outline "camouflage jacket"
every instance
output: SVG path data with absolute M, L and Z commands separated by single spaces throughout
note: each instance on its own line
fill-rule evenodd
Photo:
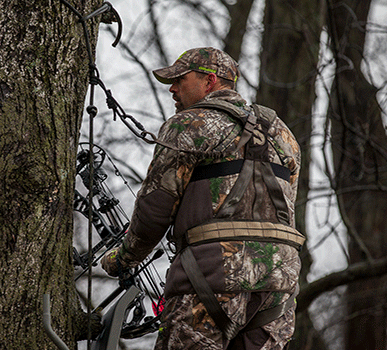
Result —
M 182 151 L 177 151 L 167 147 L 157 145 L 146 177 L 139 192 L 129 229 L 119 253 L 122 260 L 134 266 L 140 263 L 163 237 L 168 227 L 174 224 L 174 235 L 184 234 L 185 230 L 203 223 L 214 217 L 238 178 L 237 174 L 190 182 L 194 168 L 199 165 L 236 159 L 244 159 L 243 148 L 236 152 L 243 126 L 240 122 L 226 113 L 213 109 L 185 109 L 164 122 L 159 132 L 159 139 Z M 278 302 L 284 294 L 293 291 L 298 278 L 300 266 L 297 249 L 286 244 L 250 241 L 227 241 L 202 244 L 191 247 L 201 269 L 214 292 L 263 291 L 278 291 Z M 278 179 L 288 206 L 290 225 L 294 227 L 294 208 L 300 164 L 300 149 L 290 129 L 276 116 L 270 126 L 268 154 L 270 162 L 285 165 L 291 172 L 290 182 Z M 260 221 L 277 222 L 275 211 L 263 182 L 251 181 L 231 220 L 253 220 L 253 207 L 258 208 Z M 171 266 L 167 278 L 165 292 L 167 298 L 174 295 L 194 293 L 182 267 L 178 253 Z M 231 90 L 218 90 L 206 96 L 205 100 L 224 100 L 246 110 L 251 111 L 239 94 Z M 214 154 L 214 150 L 221 144 L 221 154 Z

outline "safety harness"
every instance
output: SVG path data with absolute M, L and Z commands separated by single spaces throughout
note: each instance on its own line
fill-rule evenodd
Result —
M 240 330 L 249 330 L 260 327 L 282 316 L 288 309 L 294 305 L 295 298 L 298 293 L 298 284 L 295 292 L 291 295 L 287 301 L 273 308 L 257 312 L 253 318 L 243 327 L 232 321 L 227 315 L 222 308 L 205 278 L 189 246 L 216 241 L 235 240 L 254 240 L 275 242 L 288 244 L 300 249 L 305 240 L 304 236 L 289 225 L 288 208 L 280 186 L 276 177 L 289 181 L 290 177 L 290 169 L 278 164 L 270 163 L 268 157 L 268 131 L 276 116 L 275 111 L 253 104 L 253 114 L 228 102 L 220 100 L 199 102 L 190 108 L 204 108 L 217 109 L 229 114 L 242 122 L 244 126 L 236 151 L 245 146 L 245 159 L 211 164 L 195 168 L 190 182 L 205 179 L 239 173 L 239 177 L 213 220 L 188 230 L 181 251 L 181 263 L 197 295 L 206 308 L 209 314 L 228 340 L 233 339 Z M 275 208 L 278 223 L 262 222 L 258 216 L 258 210 L 253 210 L 253 221 L 232 221 L 227 219 L 232 217 L 253 176 L 254 176 L 254 187 L 263 181 Z M 223 152 L 229 142 L 222 142 L 214 151 Z

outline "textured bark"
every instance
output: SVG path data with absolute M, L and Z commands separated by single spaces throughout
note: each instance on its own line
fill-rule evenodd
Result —
M 321 0 L 291 1 L 276 1 L 266 1 L 261 58 L 261 66 L 259 88 L 257 92 L 257 102 L 267 106 L 273 108 L 292 130 L 301 146 L 302 154 L 301 174 L 299 180 L 298 199 L 301 204 L 296 207 L 296 225 L 301 232 L 306 233 L 305 221 L 307 196 L 309 191 L 309 173 L 310 153 L 311 119 L 312 108 L 315 101 L 315 81 L 319 56 L 320 35 L 325 21 L 326 7 L 326 2 Z M 297 314 L 295 339 L 291 344 L 291 349 L 305 349 L 312 344 L 312 349 L 321 349 L 325 348 L 313 326 L 307 312 Z M 303 265 L 301 276 L 301 286 L 307 283 L 306 279 L 311 263 L 311 258 L 307 250 L 307 246 L 304 246 L 301 256 Z
M 381 112 L 376 99 L 377 88 L 371 85 L 364 77 L 361 68 L 366 33 L 359 24 L 366 23 L 371 1 L 331 1 L 329 30 L 333 39 L 333 49 L 336 61 L 337 71 L 332 93 L 330 115 L 332 122 L 332 140 L 336 178 L 334 179 L 341 212 L 350 236 L 349 252 L 351 264 L 374 259 L 380 259 L 387 256 L 387 218 L 385 214 L 387 207 L 386 195 L 387 185 L 387 140 L 381 117 Z M 385 349 L 387 345 L 386 340 L 386 308 L 380 302 L 386 300 L 387 278 L 353 283 L 349 285 L 347 296 L 348 321 L 347 325 L 346 348 L 352 350 Z
M 88 63 L 81 26 L 74 15 L 58 1 L 11 1 L 1 0 L 0 29 L 0 139 L 0 225 L 1 229 L 0 252 L 0 349 L 56 349 L 42 330 L 42 298 L 45 293 L 50 294 L 51 298 L 53 328 L 71 349 L 75 348 L 78 329 L 77 320 L 81 313 L 73 282 L 72 249 L 72 212 L 75 160 L 81 118 L 87 86 Z M 89 13 L 100 1 L 89 0 L 72 3 L 80 13 Z

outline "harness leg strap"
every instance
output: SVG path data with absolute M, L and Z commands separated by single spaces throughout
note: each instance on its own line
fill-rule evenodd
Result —
M 261 311 L 258 311 L 252 318 L 241 330 L 242 332 L 246 332 L 254 329 L 259 328 L 271 322 L 280 317 L 288 311 L 295 303 L 295 299 L 299 292 L 299 285 L 297 284 L 295 292 L 284 302 L 280 304 L 275 307 Z
M 206 308 L 208 313 L 213 319 L 215 323 L 220 329 L 227 339 L 230 340 L 235 337 L 239 330 L 239 325 L 231 320 L 224 311 L 216 298 L 212 290 L 199 267 L 190 247 L 188 245 L 181 253 L 181 263 L 192 285 L 200 300 Z
M 240 331 L 246 332 L 260 327 L 271 322 L 280 317 L 295 304 L 295 299 L 299 292 L 299 285 L 297 284 L 295 292 L 290 296 L 288 300 L 272 308 L 257 312 L 247 324 L 243 327 L 232 321 L 224 311 L 216 298 L 212 290 L 199 267 L 190 247 L 188 245 L 181 253 L 181 263 L 192 285 L 200 300 L 204 305 L 208 313 L 213 319 L 216 324 L 228 340 L 233 339 L 237 334 Z

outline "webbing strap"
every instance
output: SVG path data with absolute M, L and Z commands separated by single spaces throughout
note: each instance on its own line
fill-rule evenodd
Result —
M 194 289 L 200 300 L 204 305 L 208 313 L 225 336 L 229 340 L 233 339 L 240 330 L 249 331 L 260 327 L 271 322 L 280 317 L 295 303 L 295 297 L 298 295 L 299 289 L 298 283 L 294 293 L 290 296 L 288 300 L 273 308 L 257 312 L 249 322 L 243 328 L 239 325 L 230 319 L 222 308 L 215 296 L 212 290 L 199 267 L 190 247 L 186 247 L 181 253 L 181 263 Z
M 250 113 L 247 119 L 243 129 L 242 134 L 237 146 L 236 151 L 236 152 L 240 150 L 243 146 L 245 146 L 252 136 L 255 127 L 257 122 L 257 117 L 254 113 Z
M 239 330 L 239 325 L 234 322 L 230 319 L 222 308 L 215 296 L 212 290 L 199 267 L 190 247 L 186 247 L 181 253 L 181 263 L 194 289 L 200 300 L 204 305 L 208 313 L 213 319 L 215 323 L 223 333 L 228 340 L 230 340 L 235 337 Z
M 187 231 L 187 244 L 196 244 L 200 242 L 219 241 L 230 239 L 249 239 L 254 240 L 255 237 L 259 237 L 265 239 L 273 239 L 287 241 L 295 243 L 300 246 L 304 245 L 305 238 L 302 234 L 292 227 L 278 223 L 251 221 L 222 221 L 218 222 L 214 222 L 194 227 Z
M 276 216 L 280 223 L 289 225 L 289 217 L 287 204 L 283 194 L 282 189 L 274 175 L 272 168 L 268 162 L 256 162 L 256 166 L 258 166 L 261 172 L 262 177 L 264 181 L 273 204 L 276 209 Z
M 217 109 L 225 112 L 230 114 L 241 121 L 244 125 L 244 128 L 236 150 L 235 152 L 239 151 L 250 139 L 253 131 L 257 122 L 257 116 L 258 116 L 243 109 L 238 107 L 231 103 L 223 100 L 210 100 L 206 101 L 199 102 L 191 106 L 190 105 L 190 109 L 197 108 L 208 108 Z
M 191 177 L 190 182 L 213 178 L 223 176 L 232 175 L 240 172 L 244 163 L 244 159 L 239 159 L 237 160 L 227 161 L 218 163 L 214 163 L 203 165 L 197 166 L 194 170 Z M 275 163 L 269 163 L 276 177 L 278 177 L 288 182 L 290 181 L 290 170 L 282 165 Z
M 234 213 L 239 202 L 244 194 L 249 183 L 253 175 L 254 171 L 254 162 L 251 160 L 245 160 L 242 169 L 238 178 L 235 183 L 230 192 L 222 204 L 217 214 L 216 213 L 216 218 L 224 218 L 231 217 Z
M 284 302 L 280 304 L 275 307 L 261 311 L 258 311 L 248 323 L 241 330 L 242 332 L 246 332 L 254 329 L 259 328 L 271 322 L 280 317 L 288 311 L 295 303 L 295 299 L 299 292 L 299 285 L 297 284 L 295 292 Z

